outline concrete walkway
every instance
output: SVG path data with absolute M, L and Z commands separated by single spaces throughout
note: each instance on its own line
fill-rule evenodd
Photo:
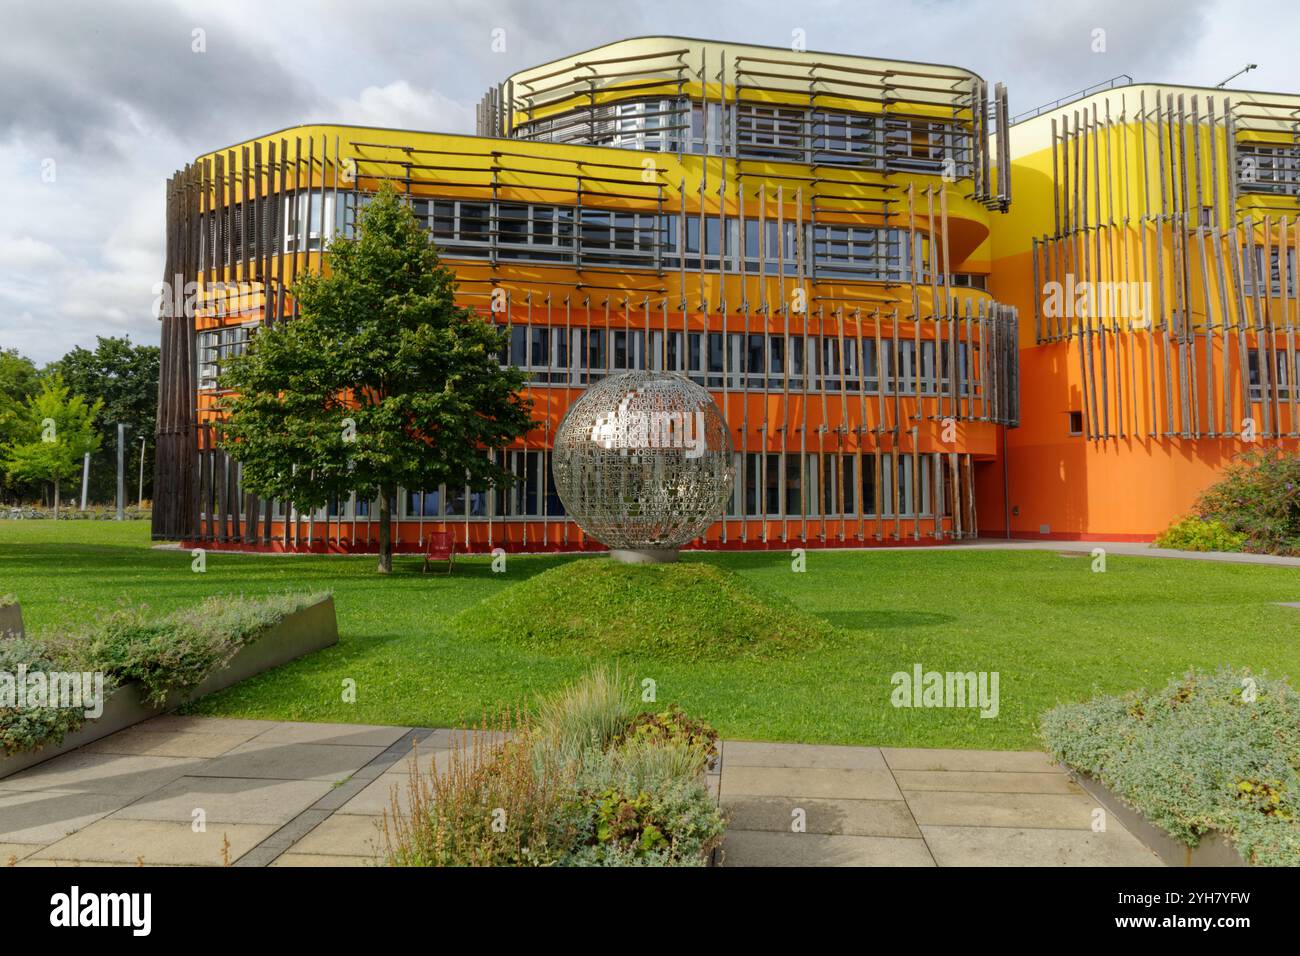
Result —
M 1073 541 L 982 539 L 954 543 L 950 547 L 991 550 L 1042 550 L 1077 553 L 1089 553 L 1097 548 L 1103 548 L 1110 555 L 1177 559 L 1291 567 L 1300 567 L 1300 557 L 1238 552 L 1201 552 L 1158 548 L 1142 543 L 1111 541 Z
M 403 800 L 415 742 L 423 768 L 453 744 L 450 730 L 164 716 L 0 780 L 0 866 L 143 865 L 329 866 L 372 864 L 383 849 L 379 818 L 394 796 Z M 722 760 L 708 781 L 731 818 L 720 861 L 725 865 L 1159 865 L 1159 860 L 1112 818 L 1103 832 L 1092 832 L 1094 803 L 1041 753 L 880 749 L 730 741 L 722 745 Z

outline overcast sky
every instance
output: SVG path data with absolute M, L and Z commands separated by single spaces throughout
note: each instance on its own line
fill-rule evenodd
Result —
M 99 335 L 129 334 L 138 342 L 157 343 L 159 327 L 150 314 L 153 285 L 162 278 L 163 200 L 166 176 L 200 153 L 298 123 L 327 121 L 473 133 L 473 106 L 486 87 L 516 70 L 626 36 L 669 34 L 785 46 L 802 29 L 809 49 L 955 64 L 1008 84 L 1013 114 L 1125 72 L 1137 80 L 1213 85 L 1251 61 L 1259 67 L 1231 87 L 1300 92 L 1300 20 L 1294 0 L 1108 0 L 1062 3 L 1039 0 L 808 0 L 785 2 L 562 0 L 319 0 L 0 0 L 0 348 L 16 347 L 42 364 Z M 206 53 L 193 52 L 195 29 L 204 31 Z M 504 29 L 505 51 L 494 53 L 492 37 Z M 1105 30 L 1105 52 L 1093 52 L 1097 29 Z

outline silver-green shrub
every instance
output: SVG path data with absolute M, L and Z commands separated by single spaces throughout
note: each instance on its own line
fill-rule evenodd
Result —
M 1217 830 L 1225 834 L 1248 862 L 1260 865 L 1300 866 L 1300 695 L 1284 680 L 1226 668 L 1214 674 L 1193 671 L 1156 692 L 1138 691 L 1119 697 L 1103 695 L 1087 702 L 1059 706 L 1045 713 L 1040 730 L 1047 747 L 1061 763 L 1094 776 L 1150 821 L 1191 847 L 1206 833 Z

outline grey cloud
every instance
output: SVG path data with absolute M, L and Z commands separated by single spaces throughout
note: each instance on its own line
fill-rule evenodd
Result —
M 158 0 L 139 0 L 127 6 L 77 0 L 63 2 L 20 4 L 6 10 L 6 37 L 0 52 L 0 138 L 39 137 L 70 148 L 112 149 L 120 135 L 161 129 L 184 141 L 206 136 L 212 128 L 259 123 L 262 116 L 293 114 L 307 108 L 314 96 L 302 80 L 285 72 L 279 65 L 274 47 L 238 31 L 225 20 L 196 18 Z M 192 50 L 192 30 L 206 29 L 206 53 Z

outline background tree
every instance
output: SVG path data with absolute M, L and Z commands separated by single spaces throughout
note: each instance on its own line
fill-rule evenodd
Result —
M 392 570 L 391 505 L 399 486 L 415 489 L 465 485 L 484 489 L 513 480 L 488 452 L 505 447 L 531 428 L 530 406 L 520 393 L 524 380 L 521 371 L 499 365 L 506 348 L 505 335 L 470 310 L 454 304 L 454 275 L 441 264 L 431 239 L 400 196 L 386 183 L 360 214 L 356 239 L 335 239 L 330 246 L 330 275 L 304 277 L 292 290 L 301 312 L 297 320 L 262 328 L 251 338 L 246 354 L 229 359 L 219 379 L 222 387 L 233 391 L 220 402 L 227 418 L 219 440 L 243 465 L 245 486 L 256 494 L 314 508 L 354 490 L 363 498 L 379 497 L 379 572 Z
M 27 399 L 36 392 L 39 386 L 39 374 L 35 364 L 14 349 L 0 350 L 0 449 L 15 438 L 14 430 L 24 415 Z M 32 483 L 11 480 L 0 468 L 0 492 L 4 499 L 20 499 L 27 495 L 35 495 L 38 487 Z
M 40 392 L 28 398 L 22 413 L 15 422 L 13 438 L 0 450 L 5 470 L 10 476 L 22 480 L 52 481 L 54 493 L 54 518 L 58 518 L 60 486 L 61 481 L 75 476 L 80 471 L 84 454 L 97 450 L 101 439 L 93 421 L 103 406 L 102 399 L 89 404 L 83 396 L 74 394 L 57 373 L 44 379 Z
M 98 337 L 94 351 L 77 346 L 46 368 L 46 373 L 58 373 L 73 392 L 103 399 L 103 412 L 96 423 L 102 438 L 98 449 L 92 456 L 89 496 L 94 501 L 111 501 L 116 495 L 117 422 L 127 422 L 125 455 L 127 498 L 136 492 L 141 438 L 146 439 L 145 478 L 145 498 L 152 497 L 151 483 L 160 359 L 158 346 L 136 345 L 127 337 Z

